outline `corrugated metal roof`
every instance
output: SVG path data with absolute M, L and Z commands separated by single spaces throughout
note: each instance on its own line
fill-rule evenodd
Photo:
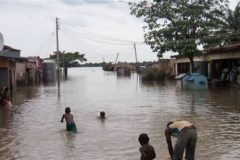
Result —
M 21 51 L 21 50 L 10 47 L 11 46 L 4 45 L 3 48 L 3 50 L 9 50 L 7 49 L 11 50 L 16 51 Z
M 184 74 L 180 74 L 175 77 L 175 79 L 181 79 L 187 75 L 186 73 L 182 73 Z

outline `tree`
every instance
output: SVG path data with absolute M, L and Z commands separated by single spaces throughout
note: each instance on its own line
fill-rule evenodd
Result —
M 88 60 L 84 57 L 86 55 L 84 54 L 80 54 L 78 51 L 74 52 L 67 52 L 63 51 L 63 52 L 59 54 L 60 67 L 63 67 L 64 69 L 64 77 L 67 77 L 67 68 L 74 67 L 78 65 L 80 66 L 79 62 L 83 62 Z M 50 59 L 52 59 L 56 60 L 57 58 L 57 54 L 53 54 L 55 55 L 50 55 Z
M 180 55 L 184 55 L 188 57 L 190 61 L 191 65 L 192 71 L 196 71 L 195 70 L 193 59 L 194 55 L 201 54 L 200 47 L 206 48 L 210 47 L 216 43 L 216 42 L 220 43 L 219 41 L 215 41 L 208 36 L 214 36 L 214 33 L 224 27 L 223 17 L 226 10 L 227 0 L 153 0 L 152 4 L 146 0 L 136 3 L 129 3 L 130 5 L 131 14 L 139 18 L 143 17 L 142 18 L 147 25 L 143 27 L 144 31 L 145 42 L 150 45 L 150 46 L 153 51 L 158 53 L 158 57 L 161 58 L 164 53 L 170 51 L 178 53 Z
M 224 29 L 225 33 L 231 34 L 233 36 L 228 37 L 228 38 L 227 42 L 233 42 L 240 41 L 239 35 L 240 29 L 240 2 L 238 2 L 237 7 L 236 5 L 235 10 L 228 9 L 225 19 L 226 23 L 226 27 Z M 236 34 L 237 33 L 239 34 Z

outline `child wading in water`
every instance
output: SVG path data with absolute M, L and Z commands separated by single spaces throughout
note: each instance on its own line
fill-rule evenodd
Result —
M 106 119 L 106 115 L 104 111 L 102 111 L 98 113 L 98 118 L 103 120 Z
M 140 144 L 141 144 L 141 148 L 140 146 L 139 151 L 141 152 L 141 156 L 140 160 L 153 160 L 156 156 L 155 151 L 152 145 L 149 144 L 149 138 L 147 134 L 143 133 L 141 134 L 140 134 L 138 139 Z
M 68 131 L 72 131 L 74 133 L 78 132 L 77 131 L 77 129 L 75 123 L 73 119 L 73 115 L 69 112 L 71 112 L 70 107 L 66 107 L 65 110 L 65 114 L 63 114 L 61 121 L 62 123 L 65 118 L 66 124 L 66 130 Z

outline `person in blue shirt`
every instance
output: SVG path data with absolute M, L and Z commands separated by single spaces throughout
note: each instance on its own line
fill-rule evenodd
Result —
M 166 140 L 168 145 L 168 150 L 172 160 L 182 160 L 182 159 L 185 147 L 186 149 L 186 160 L 194 160 L 195 150 L 197 139 L 197 133 L 196 128 L 194 125 L 187 121 L 177 121 L 173 122 L 169 122 L 165 131 Z M 171 136 L 176 137 L 178 137 L 177 138 L 175 145 L 173 150 L 173 148 L 171 138 Z

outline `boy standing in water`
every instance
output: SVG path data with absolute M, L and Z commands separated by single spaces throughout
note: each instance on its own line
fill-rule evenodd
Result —
M 69 112 L 71 112 L 70 107 L 66 107 L 65 110 L 65 114 L 63 114 L 61 121 L 62 123 L 65 118 L 66 124 L 66 129 L 67 131 L 71 131 L 75 133 L 77 132 L 77 129 L 75 123 L 73 119 L 73 115 Z
M 151 160 L 155 159 L 156 156 L 155 151 L 152 145 L 149 144 L 149 138 L 147 134 L 143 133 L 141 134 L 140 134 L 138 139 L 140 144 L 141 144 L 141 148 L 140 146 L 139 151 L 141 152 L 141 156 L 140 160 Z

